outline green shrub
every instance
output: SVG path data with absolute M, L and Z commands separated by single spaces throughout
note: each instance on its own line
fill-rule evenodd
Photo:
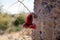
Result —
M 17 20 L 16 20 L 12 23 L 16 26 L 20 25 L 19 24 L 19 21 Z
M 18 16 L 14 22 L 12 23 L 16 26 L 17 26 L 24 23 L 25 22 L 25 18 L 23 14 L 19 16 Z
M 18 17 L 17 19 L 21 25 L 22 24 L 26 21 L 25 20 L 23 17 Z
M 7 23 L 8 24 L 7 22 L 2 23 L 4 24 L 0 24 L 0 30 L 4 30 L 5 31 L 8 27 Z

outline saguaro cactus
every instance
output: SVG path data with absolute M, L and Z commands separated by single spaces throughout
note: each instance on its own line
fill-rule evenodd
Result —
M 34 12 L 37 16 L 38 17 L 34 19 L 35 24 L 36 22 L 37 27 L 36 31 L 33 31 L 33 40 L 59 40 L 60 36 L 60 0 L 34 0 Z

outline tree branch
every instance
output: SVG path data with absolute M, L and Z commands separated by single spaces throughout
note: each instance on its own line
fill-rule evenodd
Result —
M 30 11 L 25 5 L 25 4 L 18 0 L 18 2 L 20 2 L 30 13 Z

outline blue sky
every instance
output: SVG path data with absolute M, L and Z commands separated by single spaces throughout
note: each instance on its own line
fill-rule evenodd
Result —
M 4 6 L 3 7 L 4 10 L 9 12 L 13 14 L 21 12 L 25 11 L 23 12 L 28 12 L 26 8 L 20 3 L 16 0 L 0 0 L 0 4 Z M 34 4 L 33 5 L 34 1 L 35 0 L 24 0 L 23 2 L 28 8 L 31 12 L 33 12 Z M 21 1 L 23 0 L 19 0 Z

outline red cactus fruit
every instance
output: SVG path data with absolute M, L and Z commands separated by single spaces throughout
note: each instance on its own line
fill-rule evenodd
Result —
M 36 29 L 36 25 L 34 24 L 29 27 L 35 30 Z
M 29 28 L 30 24 L 31 26 L 32 24 L 25 23 L 24 22 L 23 27 L 28 28 Z
M 28 15 L 26 19 L 26 21 L 23 26 L 23 27 L 28 28 L 36 29 L 36 25 L 32 23 L 33 21 L 33 13 L 32 13 Z
M 33 20 L 33 16 L 34 15 L 30 14 L 27 16 L 26 23 L 31 24 L 32 24 Z

